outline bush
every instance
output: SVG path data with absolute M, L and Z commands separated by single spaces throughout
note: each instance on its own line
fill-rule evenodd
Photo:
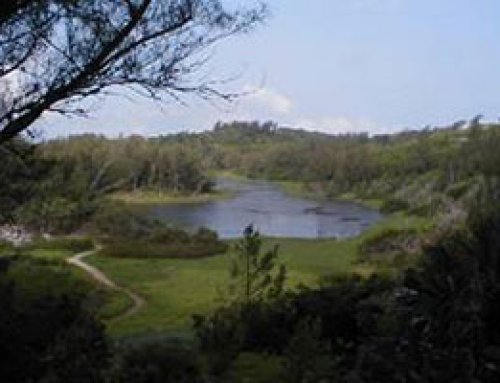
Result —
M 415 250 L 418 245 L 417 232 L 413 229 L 395 229 L 391 228 L 382 231 L 379 233 L 371 237 L 364 240 L 359 246 L 359 252 L 361 256 L 361 261 L 374 261 L 374 260 L 392 263 L 399 256 L 411 250 Z
M 106 241 L 106 245 L 102 252 L 103 255 L 114 257 L 129 258 L 199 258 L 221 254 L 226 252 L 228 248 L 227 244 L 219 240 L 216 233 L 204 228 L 199 229 L 196 233 L 190 234 L 182 229 L 166 227 L 159 224 L 151 224 L 152 230 L 146 231 L 140 236 L 135 236 L 131 233 L 128 237 L 123 235 L 111 237 Z
M 193 326 L 200 349 L 206 359 L 210 373 L 216 375 L 222 375 L 228 370 L 241 351 L 243 344 L 243 326 L 244 322 L 241 315 L 242 311 L 240 306 L 234 305 L 227 307 L 221 307 L 212 314 L 208 316 L 198 315 L 193 315 Z
M 308 318 L 317 318 L 320 326 L 318 337 L 329 342 L 333 352 L 353 352 L 353 344 L 369 338 L 378 330 L 377 325 L 378 318 L 383 316 L 387 297 L 394 285 L 392 281 L 386 278 L 375 276 L 365 279 L 355 276 L 324 279 L 319 288 L 313 289 L 304 288 L 268 302 L 264 301 L 243 305 L 234 304 L 228 307 L 222 307 L 209 317 L 196 317 L 195 329 L 203 350 L 209 352 L 228 349 L 227 340 L 233 338 L 233 346 L 238 347 L 241 351 L 278 354 L 282 354 L 287 348 L 292 337 L 301 321 Z
M 394 213 L 394 212 L 407 210 L 410 207 L 408 202 L 404 200 L 396 198 L 391 198 L 387 200 L 386 200 L 381 207 L 381 212 L 386 213 Z
M 185 231 L 181 229 L 175 228 L 169 228 L 163 227 L 157 229 L 152 232 L 148 239 L 152 242 L 159 244 L 174 244 L 187 243 L 191 242 L 191 236 Z
M 0 256 L 8 254 L 13 250 L 13 246 L 10 242 L 2 240 L 0 240 Z
M 102 255 L 121 258 L 201 258 L 221 254 L 226 252 L 228 247 L 226 243 L 220 242 L 210 244 L 202 243 L 178 243 L 164 244 L 141 240 L 133 241 L 121 240 L 117 241 L 109 242 L 101 252 Z
M 81 287 L 82 283 L 73 276 L 66 268 L 54 267 L 47 263 L 23 257 L 2 259 L 0 270 L 0 299 L 2 303 L 0 314 L 0 373 L 4 382 L 102 382 L 101 373 L 107 362 L 107 346 L 103 327 L 96 319 L 94 312 L 89 309 L 87 292 Z
M 84 237 L 70 236 L 68 237 L 59 237 L 51 239 L 37 238 L 30 247 L 38 249 L 59 250 L 68 250 L 75 253 L 86 251 L 94 248 L 94 244 L 93 240 L 89 237 Z
M 35 199 L 19 208 L 16 212 L 17 220 L 22 224 L 32 229 L 46 233 L 61 234 L 71 233 L 82 226 L 95 209 L 94 203 L 86 200 L 76 201 L 71 200 L 61 197 L 56 197 L 48 200 Z
M 194 350 L 186 345 L 176 342 L 167 342 L 149 341 L 149 342 L 137 344 L 123 348 L 115 359 L 114 365 L 109 374 L 109 381 L 113 382 L 128 383 L 189 383 L 206 382 L 204 375 L 200 358 Z
M 457 200 L 464 196 L 471 188 L 471 186 L 470 182 L 463 181 L 455 184 L 450 185 L 447 189 L 446 192 L 447 195 L 455 200 Z
M 94 215 L 90 223 L 90 228 L 96 235 L 111 238 L 138 238 L 150 235 L 153 231 L 162 226 L 157 222 L 149 219 L 135 212 L 124 204 L 117 202 L 106 202 Z
M 193 237 L 194 241 L 204 243 L 213 243 L 219 240 L 216 232 L 213 231 L 203 227 L 199 228 L 197 232 L 195 233 Z
M 303 318 L 296 326 L 293 334 L 285 351 L 284 370 L 287 376 L 286 381 L 292 383 L 337 381 L 336 370 L 337 366 L 335 360 L 331 354 L 331 348 L 329 342 L 321 338 L 321 321 L 313 318 Z

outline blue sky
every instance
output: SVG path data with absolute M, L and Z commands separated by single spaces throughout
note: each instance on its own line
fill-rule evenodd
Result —
M 249 119 L 254 120 L 272 119 L 283 125 L 336 133 L 351 131 L 388 132 L 431 125 L 440 125 L 482 114 L 489 120 L 498 120 L 500 112 L 500 1 L 494 0 L 268 0 L 272 15 L 263 26 L 251 34 L 230 39 L 217 46 L 214 58 L 207 69 L 215 78 L 239 77 L 230 84 L 230 90 L 250 93 L 235 104 L 218 103 L 214 105 L 188 98 L 189 107 L 182 106 L 172 101 L 160 106 L 145 100 L 114 97 L 99 101 L 89 119 L 69 119 L 48 114 L 39 125 L 50 136 L 89 131 L 110 135 L 125 134 L 156 135 L 183 130 L 198 131 L 211 128 L 217 120 Z

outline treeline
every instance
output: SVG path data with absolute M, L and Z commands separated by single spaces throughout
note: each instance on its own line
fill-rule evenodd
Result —
M 22 140 L 15 140 L 1 147 L 4 164 L 0 171 L 2 182 L 0 193 L 2 205 L 0 216 L 1 222 L 16 222 L 44 232 L 68 232 L 76 229 L 96 211 L 103 198 L 111 193 L 119 191 L 154 191 L 160 193 L 176 193 L 185 194 L 209 192 L 213 185 L 202 163 L 199 153 L 182 143 L 161 144 L 157 141 L 136 137 L 125 139 L 111 140 L 101 136 L 85 135 L 71 138 L 50 141 L 42 144 L 34 145 Z
M 470 123 L 456 124 L 447 128 L 442 128 L 407 131 L 391 135 L 346 134 L 333 136 L 319 133 L 311 133 L 278 127 L 270 123 L 263 124 L 239 122 L 217 125 L 214 131 L 192 136 L 192 141 L 201 146 L 212 146 L 216 149 L 212 166 L 237 170 L 250 176 L 281 180 L 319 181 L 332 184 L 330 186 L 340 192 L 349 191 L 361 185 L 385 178 L 388 183 L 393 179 L 408 178 L 436 170 L 448 181 L 453 182 L 470 176 L 487 167 L 493 170 L 500 159 L 494 149 L 500 138 L 500 131 L 497 125 L 481 124 L 475 120 Z
M 438 213 L 459 209 L 476 197 L 485 177 L 490 180 L 500 175 L 500 155 L 497 149 L 500 143 L 500 124 L 481 124 L 478 117 L 469 122 L 458 122 L 448 127 L 410 131 L 389 135 L 346 134 L 334 136 L 278 127 L 275 123 L 240 122 L 218 123 L 213 131 L 199 134 L 186 134 L 160 138 L 162 142 L 182 141 L 201 154 L 206 168 L 235 172 L 249 177 L 283 181 L 297 181 L 302 183 L 304 191 L 334 198 L 347 192 L 361 198 L 375 198 L 385 201 L 385 208 L 389 210 L 406 208 L 415 213 L 434 215 Z
M 485 186 L 485 178 L 490 182 L 500 174 L 500 130 L 497 124 L 481 124 L 477 118 L 468 123 L 458 123 L 446 128 L 409 131 L 391 135 L 348 134 L 335 136 L 280 127 L 275 123 L 242 122 L 218 123 L 212 131 L 200 133 L 183 133 L 147 139 L 139 136 L 111 139 L 94 135 L 86 135 L 48 141 L 34 147 L 19 140 L 1 148 L 4 162 L 0 175 L 4 181 L 1 197 L 4 208 L 2 212 L 30 225 L 49 228 L 51 222 L 81 221 L 95 209 L 93 202 L 110 193 L 120 191 L 130 192 L 139 191 L 186 194 L 209 192 L 215 183 L 209 175 L 219 171 L 227 171 L 251 177 L 282 181 L 293 181 L 301 186 L 301 192 L 332 198 L 348 193 L 359 198 L 373 198 L 384 201 L 383 208 L 388 211 L 406 209 L 416 214 L 435 216 L 440 213 L 452 215 L 463 211 Z
M 62 175 L 67 181 L 78 184 L 83 189 L 87 186 L 87 193 L 105 193 L 109 191 L 146 189 L 159 191 L 190 192 L 188 193 L 208 191 L 211 186 L 210 180 L 205 174 L 206 169 L 202 168 L 200 153 L 179 142 L 173 142 L 165 144 L 138 136 L 115 140 L 93 135 L 82 135 L 48 142 L 39 146 L 40 156 L 45 159 L 55 161 L 60 165 Z

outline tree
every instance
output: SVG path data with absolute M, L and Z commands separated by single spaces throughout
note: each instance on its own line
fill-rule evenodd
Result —
M 292 383 L 321 382 L 326 382 L 338 380 L 335 375 L 336 361 L 331 354 L 331 347 L 327 340 L 322 339 L 321 328 L 321 320 L 312 318 L 305 318 L 298 322 L 284 355 L 284 370 L 287 378 L 286 381 Z
M 0 361 L 0 375 L 3 381 L 16 382 L 101 382 L 102 371 L 106 368 L 109 352 L 103 325 L 97 319 L 95 309 L 91 301 L 90 291 L 68 270 L 43 261 L 19 257 L 0 257 L 0 298 L 3 306 L 0 312 L 0 350 L 2 357 Z
M 244 231 L 244 238 L 240 240 L 236 247 L 237 255 L 233 260 L 230 271 L 231 279 L 231 284 L 230 289 L 233 296 L 247 304 L 261 299 L 267 297 L 277 296 L 282 292 L 284 283 L 286 276 L 286 269 L 284 265 L 281 265 L 277 273 L 273 273 L 275 266 L 275 261 L 278 255 L 278 248 L 277 246 L 261 255 L 260 251 L 262 244 L 262 239 L 259 232 L 254 229 L 250 224 Z
M 0 184 L 0 222 L 11 221 L 14 219 L 16 209 L 23 204 L 30 200 L 37 192 L 38 184 L 46 177 L 50 170 L 51 164 L 47 161 L 43 160 L 37 156 L 31 145 L 24 141 L 19 139 L 15 139 L 0 147 L 0 155 L 2 159 L 2 165 L 0 168 L 0 178 L 2 181 Z
M 126 87 L 143 96 L 159 101 L 169 95 L 180 102 L 183 94 L 194 94 L 206 99 L 215 97 L 230 99 L 232 95 L 220 90 L 217 82 L 202 79 L 195 76 L 207 61 L 207 49 L 219 41 L 232 35 L 248 31 L 264 18 L 266 11 L 265 5 L 229 10 L 218 0 L 124 0 L 120 1 L 102 0 L 17 0 L 0 12 L 0 87 L 2 94 L 0 101 L 0 144 L 26 130 L 45 112 L 55 112 L 65 115 L 83 115 L 89 111 L 75 104 L 90 96 L 102 95 L 114 87 Z

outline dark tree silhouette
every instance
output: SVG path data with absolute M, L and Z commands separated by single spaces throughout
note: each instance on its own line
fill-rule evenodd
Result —
M 178 100 L 186 93 L 195 94 L 203 98 L 220 98 L 229 99 L 232 95 L 220 89 L 220 82 L 205 79 L 200 72 L 209 57 L 207 49 L 217 42 L 232 35 L 249 31 L 265 17 L 266 9 L 263 4 L 229 10 L 218 0 L 41 0 L 17 0 L 2 8 L 0 18 L 0 144 L 26 130 L 45 112 L 82 115 L 88 111 L 75 103 L 89 96 L 95 96 L 116 86 L 127 87 L 142 95 L 157 100 L 170 96 Z

